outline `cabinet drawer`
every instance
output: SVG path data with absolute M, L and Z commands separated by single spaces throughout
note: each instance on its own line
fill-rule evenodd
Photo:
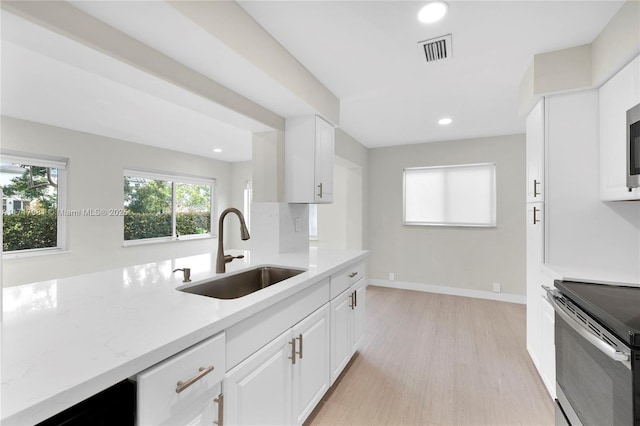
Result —
M 339 272 L 331 276 L 331 299 L 335 298 L 357 281 L 364 277 L 365 273 L 365 262 L 360 262 L 342 270 Z
M 225 369 L 225 335 L 222 333 L 190 348 L 142 372 L 136 376 L 138 386 L 137 391 L 137 401 L 138 425 L 161 425 L 170 422 L 178 416 L 182 416 L 196 404 L 203 400 L 216 397 L 219 390 L 217 384 L 223 380 Z M 186 386 L 190 379 L 195 380 L 191 386 Z M 210 367 L 214 367 L 209 373 L 205 373 Z M 178 383 L 182 384 L 182 391 Z

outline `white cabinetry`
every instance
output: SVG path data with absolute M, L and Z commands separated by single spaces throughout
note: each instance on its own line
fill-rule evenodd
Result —
M 335 128 L 329 123 L 317 116 L 306 116 L 286 119 L 285 144 L 285 189 L 287 203 L 331 203 L 333 199 L 333 172 Z
M 292 384 L 291 380 L 292 372 L 290 356 L 291 352 L 291 330 L 287 331 L 232 370 L 227 374 L 224 384 L 224 424 L 237 425 L 286 425 L 291 423 L 291 393 Z
M 240 425 L 277 425 L 302 424 L 329 388 L 329 317 L 329 305 L 328 303 L 271 342 L 227 373 L 224 384 L 225 424 Z
M 538 369 L 545 385 L 552 398 L 556 399 L 555 378 L 555 312 L 553 306 L 547 301 L 545 289 L 540 289 L 540 349 Z M 554 288 L 554 278 L 550 275 L 545 273 L 541 273 L 541 279 L 542 285 L 550 288 Z
M 210 425 L 218 419 L 218 397 L 220 393 L 220 386 L 225 370 L 225 335 L 220 334 L 194 346 L 136 375 L 137 387 L 137 425 Z
M 544 238 L 543 203 L 529 203 L 527 206 L 527 242 L 526 247 L 527 251 L 526 258 L 527 284 L 527 348 L 536 366 L 539 366 L 541 347 L 540 322 L 541 310 L 540 295 L 541 287 L 540 268 L 543 262 Z
M 302 424 L 313 410 L 329 388 L 330 384 L 329 370 L 330 366 L 330 317 L 329 304 L 327 304 L 292 329 L 292 337 L 297 345 L 296 352 L 298 358 L 293 369 L 293 423 Z
M 366 281 L 364 260 L 345 268 L 293 296 L 258 313 L 226 330 L 226 361 L 229 368 L 223 383 L 224 403 L 224 424 L 241 425 L 269 424 L 276 425 L 302 424 L 314 409 L 363 341 L 365 330 Z
M 545 134 L 544 105 L 544 99 L 541 99 L 536 105 L 526 119 L 526 155 L 527 199 L 527 203 L 544 201 L 544 156 Z
M 630 192 L 626 185 L 627 162 L 626 119 L 626 111 L 636 105 L 640 103 L 640 55 L 622 69 L 599 89 L 600 149 L 600 191 L 601 199 L 610 201 L 621 200 L 635 200 L 640 199 L 640 188 L 634 188 Z
M 548 311 L 541 298 L 542 286 L 541 268 L 545 261 L 545 205 L 544 201 L 545 189 L 545 156 L 548 127 L 546 113 L 546 99 L 541 99 L 536 105 L 527 118 L 526 123 L 527 204 L 526 209 L 526 273 L 527 295 L 526 329 L 527 335 L 526 343 L 528 351 L 540 375 L 546 383 L 545 376 L 551 376 L 549 368 L 555 369 L 556 364 L 550 365 L 549 356 L 554 357 L 553 339 L 554 335 L 553 326 L 549 329 L 544 319 L 548 316 Z M 551 395 L 556 394 L 548 386 Z M 554 369 L 552 375 L 556 377 Z
M 365 331 L 366 297 L 366 281 L 361 274 L 361 278 L 331 301 L 331 384 L 334 383 L 364 339 Z

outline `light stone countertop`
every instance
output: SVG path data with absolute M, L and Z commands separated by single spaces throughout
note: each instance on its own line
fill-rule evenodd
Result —
M 610 270 L 605 270 L 593 268 L 583 268 L 570 267 L 554 264 L 545 264 L 541 266 L 541 271 L 554 278 L 567 281 L 577 281 L 602 284 L 617 285 L 640 287 L 640 268 L 637 274 L 633 274 L 625 272 Z
M 304 268 L 307 272 L 242 298 L 231 300 L 222 300 L 176 291 L 182 284 L 182 272 L 172 273 L 175 268 L 190 267 L 192 284 L 215 276 L 215 253 L 182 258 L 7 288 L 3 289 L 3 302 L 0 421 L 5 425 L 35 424 L 130 376 L 139 372 L 318 282 L 345 267 L 366 258 L 368 252 L 359 250 L 332 250 L 311 248 L 308 253 L 281 254 L 257 258 L 247 251 L 228 250 L 227 254 L 244 254 L 246 258 L 227 264 L 227 273 L 261 265 L 277 265 Z

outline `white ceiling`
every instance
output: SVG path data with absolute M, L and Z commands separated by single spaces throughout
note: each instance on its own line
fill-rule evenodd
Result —
M 251 159 L 251 131 L 269 131 L 266 126 L 113 58 L 21 18 L 3 10 L 2 17 L 2 114 L 24 119 L 100 135 L 218 159 L 231 162 Z M 213 153 L 214 148 L 221 148 L 223 153 Z
M 451 2 L 448 16 L 441 22 L 428 27 L 414 19 L 423 1 L 240 1 L 242 7 L 341 100 L 341 127 L 367 147 L 383 146 L 524 132 L 524 120 L 517 116 L 519 83 L 534 54 L 591 42 L 624 2 L 615 1 Z M 99 52 L 3 11 L 2 18 L 2 114 L 234 162 L 250 158 L 251 132 L 267 130 L 265 126 Z M 74 2 L 73 5 L 284 117 L 313 113 L 308 105 L 163 1 L 125 2 Z M 453 57 L 444 63 L 423 64 L 418 54 L 417 41 L 451 33 L 453 37 Z M 437 126 L 437 118 L 447 115 L 455 121 L 448 127 Z M 211 152 L 214 147 L 224 148 L 222 155 Z
M 442 21 L 431 25 L 419 23 L 415 16 L 426 1 L 239 1 L 241 6 L 341 100 L 341 127 L 366 146 L 373 147 L 516 133 L 524 133 L 524 119 L 518 116 L 518 92 L 520 81 L 535 54 L 591 43 L 624 2 L 609 1 L 449 1 L 449 12 Z M 452 33 L 453 56 L 450 60 L 428 64 L 418 54 L 417 42 Z M 438 118 L 449 116 L 454 122 L 446 128 L 437 124 Z

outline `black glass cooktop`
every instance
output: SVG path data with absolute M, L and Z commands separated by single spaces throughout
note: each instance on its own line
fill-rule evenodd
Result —
M 600 284 L 556 280 L 555 285 L 561 293 L 570 299 L 615 334 L 623 341 L 633 346 L 640 347 L 640 287 L 617 286 Z

